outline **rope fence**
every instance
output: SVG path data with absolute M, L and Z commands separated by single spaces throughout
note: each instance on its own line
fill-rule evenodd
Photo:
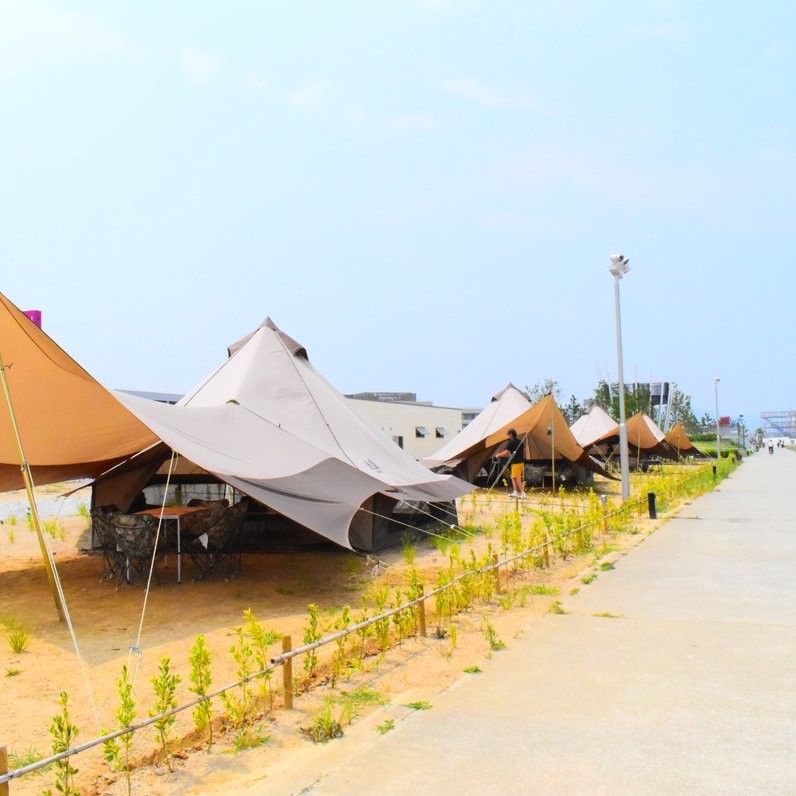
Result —
M 339 640 L 415 607 L 420 608 L 417 635 L 425 635 L 425 616 L 425 602 L 456 586 L 464 580 L 495 571 L 499 592 L 500 568 L 539 553 L 546 554 L 550 547 L 590 527 L 602 526 L 605 530 L 610 519 L 622 515 L 630 515 L 635 510 L 639 515 L 648 501 L 645 496 L 628 500 L 613 512 L 604 511 L 600 518 L 579 525 L 555 536 L 549 536 L 544 542 L 500 560 L 496 554 L 493 562 L 467 571 L 429 592 L 407 602 L 308 644 L 292 649 L 290 636 L 283 636 L 283 652 L 273 657 L 269 666 L 202 696 L 193 699 L 169 710 L 116 730 L 30 764 L 10 771 L 3 771 L 7 766 L 6 748 L 0 745 L 0 796 L 9 794 L 9 783 L 13 780 L 128 734 L 135 732 L 215 698 L 227 692 L 270 674 L 280 667 L 289 668 L 293 659 Z M 700 472 L 676 484 L 678 493 L 689 483 L 706 477 L 707 472 Z M 285 681 L 285 695 L 290 692 L 290 706 L 292 706 L 292 685 Z M 713 472 L 714 479 L 719 477 L 714 465 Z

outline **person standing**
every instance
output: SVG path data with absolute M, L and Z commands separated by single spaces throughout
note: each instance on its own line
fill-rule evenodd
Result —
M 510 428 L 507 433 L 508 439 L 506 449 L 498 454 L 496 458 L 509 458 L 507 463 L 510 468 L 511 478 L 513 489 L 510 497 L 516 497 L 525 498 L 526 496 L 524 485 L 524 440 L 520 440 L 515 429 Z

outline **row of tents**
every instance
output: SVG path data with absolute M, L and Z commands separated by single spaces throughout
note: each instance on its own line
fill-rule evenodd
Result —
M 525 440 L 528 461 L 564 460 L 583 471 L 609 475 L 598 459 L 603 446 L 611 447 L 608 431 L 586 443 L 568 425 L 551 395 L 534 405 L 511 384 L 433 459 L 418 462 L 352 409 L 350 403 L 311 365 L 306 349 L 267 319 L 256 331 L 227 348 L 227 359 L 174 406 L 104 388 L 7 298 L 0 293 L 0 350 L 13 410 L 4 402 L 0 408 L 0 491 L 23 487 L 20 443 L 36 484 L 93 478 L 92 506 L 111 505 L 128 512 L 148 485 L 166 480 L 225 484 L 255 500 L 266 517 L 279 518 L 350 549 L 373 552 L 394 540 L 399 512 L 407 506 L 426 506 L 425 515 L 456 511 L 454 499 L 469 492 L 479 471 L 504 444 L 508 427 L 514 427 Z M 672 458 L 662 439 L 656 441 L 655 454 Z M 685 453 L 685 444 L 671 448 Z

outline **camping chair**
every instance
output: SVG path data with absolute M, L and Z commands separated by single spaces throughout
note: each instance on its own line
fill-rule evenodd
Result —
M 119 582 L 124 578 L 127 583 L 131 583 L 140 575 L 146 575 L 155 550 L 155 542 L 157 530 L 157 519 L 150 515 L 122 514 L 112 515 L 112 524 L 115 537 L 117 550 L 121 557 L 121 565 L 119 575 Z M 154 574 L 159 584 L 159 579 L 156 568 Z
M 202 578 L 214 571 L 222 564 L 226 564 L 225 579 L 231 576 L 233 569 L 237 570 L 240 566 L 240 553 L 234 549 L 237 537 L 248 510 L 248 500 L 244 499 L 231 507 L 223 509 L 221 515 L 199 535 L 187 542 L 186 551 L 199 570 L 194 580 Z
M 104 570 L 100 582 L 117 575 L 120 571 L 124 563 L 124 558 L 118 550 L 113 524 L 114 513 L 100 508 L 92 510 L 91 515 L 92 528 L 100 544 L 103 554 Z

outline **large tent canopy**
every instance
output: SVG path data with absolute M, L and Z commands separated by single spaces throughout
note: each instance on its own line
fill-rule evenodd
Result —
M 571 426 L 571 430 L 578 444 L 587 450 L 592 446 L 600 443 L 612 441 L 619 438 L 619 425 L 603 408 L 595 404 L 587 413 L 582 416 Z
M 525 394 L 509 383 L 505 388 L 492 397 L 489 405 L 484 409 L 460 432 L 453 437 L 432 456 L 421 460 L 424 465 L 431 468 L 443 467 L 456 468 L 467 480 L 472 481 L 492 451 L 485 448 L 484 440 L 497 430 L 506 427 L 532 407 L 531 403 Z
M 464 477 L 473 480 L 485 462 L 495 454 L 506 441 L 508 429 L 513 427 L 525 444 L 525 461 L 549 461 L 553 459 L 565 459 L 601 474 L 608 475 L 577 443 L 552 395 L 548 395 L 533 406 L 525 395 L 510 384 L 493 398 L 492 402 L 475 419 L 432 458 L 422 460 L 429 466 L 453 468 Z
M 637 450 L 638 455 L 645 453 L 673 460 L 679 459 L 677 453 L 666 440 L 664 434 L 649 416 L 644 413 L 638 413 L 627 421 L 628 444 Z
M 7 298 L 0 293 L 0 348 L 25 455 L 36 483 L 43 484 L 96 475 L 157 441 L 155 435 Z M 7 404 L 4 399 L 0 403 L 0 491 L 20 489 L 24 484 L 20 468 L 20 452 Z
M 681 423 L 677 423 L 668 433 L 665 438 L 669 445 L 676 451 L 679 456 L 694 456 L 703 457 L 706 455 L 695 446 Z
M 393 443 L 384 433 L 356 414 L 342 395 L 310 364 L 305 350 L 267 319 L 257 331 L 230 348 L 230 359 L 174 406 L 145 400 L 128 394 L 116 393 L 117 398 L 148 426 L 167 446 L 196 465 L 289 518 L 346 547 L 352 547 L 349 531 L 363 503 L 378 494 L 395 500 L 445 502 L 467 493 L 471 485 L 454 477 L 434 474 Z

